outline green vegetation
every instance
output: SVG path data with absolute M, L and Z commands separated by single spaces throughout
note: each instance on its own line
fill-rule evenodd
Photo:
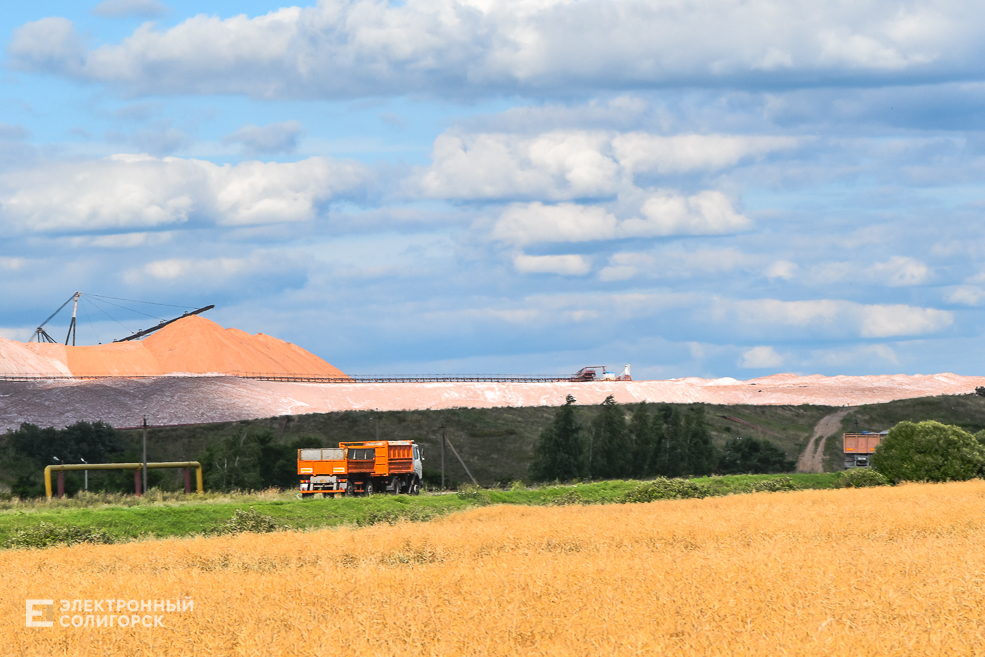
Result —
M 558 409 L 553 422 L 542 431 L 535 452 L 534 461 L 531 466 L 531 473 L 534 479 L 541 481 L 578 479 L 586 474 L 582 428 L 575 420 L 574 409 L 575 398 L 568 394 L 565 404 Z
M 677 408 L 665 404 L 658 406 L 656 417 L 651 417 L 646 404 L 638 404 L 628 423 L 624 408 L 617 405 L 611 395 L 604 400 L 591 422 L 587 433 L 574 419 L 572 408 L 575 399 L 569 395 L 568 402 L 557 410 L 553 425 L 544 430 L 535 449 L 535 460 L 531 467 L 531 476 L 538 481 L 573 478 L 584 472 L 592 479 L 613 479 L 623 477 L 706 475 L 714 471 L 719 457 L 705 420 L 704 408 L 700 406 L 687 408 L 683 413 Z M 580 436 L 584 433 L 588 435 L 584 440 Z
M 854 488 L 889 485 L 889 480 L 878 472 L 870 468 L 857 468 L 840 473 L 835 483 L 835 488 L 846 488 L 850 487 Z
M 979 440 L 959 427 L 944 424 L 934 421 L 925 421 L 920 423 L 902 422 L 892 428 L 872 457 L 873 467 L 893 484 L 902 481 L 962 481 L 980 475 L 985 467 L 985 448 Z
M 190 495 L 152 491 L 144 498 L 107 494 L 44 502 L 11 500 L 0 504 L 0 544 L 9 547 L 43 547 L 57 543 L 90 542 L 111 542 L 272 530 L 286 528 L 298 531 L 337 526 L 359 526 L 404 521 L 419 522 L 471 507 L 492 504 L 541 505 L 606 504 L 625 502 L 629 492 L 647 482 L 615 480 L 591 483 L 500 489 L 462 488 L 458 494 L 386 495 L 352 498 L 297 500 L 294 492 L 265 491 L 251 494 L 220 494 Z M 709 495 L 724 495 L 765 490 L 776 477 L 757 476 L 712 477 L 689 480 L 686 485 L 698 487 Z M 797 488 L 829 488 L 838 475 L 823 475 L 792 475 Z
M 761 440 L 754 437 L 737 437 L 727 440 L 721 451 L 721 455 L 719 460 L 718 471 L 722 474 L 769 473 L 788 472 L 794 470 L 795 464 L 794 460 L 787 459 L 783 451 L 765 439 Z

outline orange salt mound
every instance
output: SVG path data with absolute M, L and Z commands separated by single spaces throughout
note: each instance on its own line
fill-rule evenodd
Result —
M 74 376 L 135 375 L 159 375 L 175 373 L 212 373 L 234 375 L 294 375 L 341 378 L 348 378 L 344 373 L 322 359 L 293 344 L 261 334 L 251 335 L 237 329 L 225 329 L 210 320 L 197 316 L 187 316 L 169 325 L 140 342 L 134 341 L 92 346 L 73 347 L 31 343 L 23 345 L 49 363 L 65 364 Z M 54 372 L 46 371 L 36 374 L 50 374 Z

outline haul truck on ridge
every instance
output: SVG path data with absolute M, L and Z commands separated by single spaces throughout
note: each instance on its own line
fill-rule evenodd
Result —
M 340 442 L 338 448 L 310 448 L 298 450 L 298 474 L 303 477 L 300 483 L 301 497 L 307 498 L 319 493 L 324 495 L 341 496 L 371 495 L 375 492 L 419 494 L 421 487 L 423 458 L 420 447 L 412 441 L 366 441 L 362 442 Z

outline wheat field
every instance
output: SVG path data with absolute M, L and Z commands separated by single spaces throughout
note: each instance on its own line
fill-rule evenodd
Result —
M 3 653 L 13 655 L 593 655 L 985 655 L 985 482 L 762 494 L 631 505 L 544 507 L 489 506 L 420 524 L 64 548 L 2 553 Z M 59 599 L 165 599 L 193 599 L 193 610 L 163 614 L 162 627 L 60 627 Z M 55 599 L 55 622 L 52 628 L 25 627 L 25 599 Z

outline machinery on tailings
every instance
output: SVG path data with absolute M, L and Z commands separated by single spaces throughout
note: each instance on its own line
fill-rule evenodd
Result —
M 412 441 L 365 441 L 361 442 L 340 442 L 338 448 L 311 448 L 298 450 L 298 474 L 302 476 L 300 487 L 302 499 L 312 497 L 316 494 L 338 496 L 371 495 L 375 492 L 419 494 L 421 487 L 423 458 L 420 446 Z

